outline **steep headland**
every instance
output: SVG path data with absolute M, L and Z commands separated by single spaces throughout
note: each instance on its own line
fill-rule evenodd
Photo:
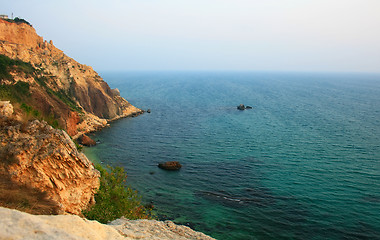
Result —
M 15 99 L 0 92 L 0 98 L 23 104 L 24 108 L 31 108 L 46 118 L 56 120 L 55 124 L 67 131 L 69 135 L 75 138 L 86 132 L 94 131 L 105 126 L 108 122 L 119 118 L 141 114 L 143 111 L 133 106 L 119 94 L 117 89 L 112 90 L 108 85 L 91 67 L 79 63 L 67 56 L 60 50 L 54 46 L 52 41 L 48 42 L 38 35 L 33 27 L 25 23 L 13 23 L 0 18 L 0 53 L 2 58 L 0 62 L 1 66 L 5 72 L 0 80 L 0 84 L 11 88 L 19 85 L 28 88 L 29 95 Z
M 109 121 L 124 117 L 135 116 L 144 112 L 121 97 L 118 89 L 111 89 L 108 85 L 91 67 L 80 64 L 67 56 L 50 42 L 44 41 L 30 24 L 23 22 L 7 21 L 0 18 L 0 207 L 0 238 L 13 239 L 168 239 L 213 239 L 203 234 L 184 226 L 178 226 L 169 221 L 163 222 L 152 220 L 129 220 L 122 218 L 106 225 L 80 218 L 94 205 L 95 197 L 106 191 L 101 187 L 107 184 L 103 177 L 108 176 L 115 183 L 119 181 L 112 172 L 108 174 L 100 173 L 83 153 L 79 152 L 76 145 L 72 139 L 83 138 L 85 133 L 97 130 L 107 125 Z M 115 196 L 125 189 L 124 185 L 119 185 Z M 44 216 L 36 216 L 27 213 L 44 214 Z M 50 214 L 61 214 L 61 216 L 45 216 Z M 62 216 L 68 214 L 72 214 L 80 216 Z M 109 213 L 102 207 L 101 212 Z M 120 208 L 112 210 L 120 213 Z M 113 188 L 108 192 L 113 192 Z M 14 208 L 19 210 L 7 209 Z

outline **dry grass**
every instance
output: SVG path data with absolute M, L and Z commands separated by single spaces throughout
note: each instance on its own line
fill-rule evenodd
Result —
M 58 208 L 57 204 L 50 200 L 46 198 L 46 194 L 39 191 L 26 186 L 21 185 L 12 181 L 9 176 L 5 171 L 0 169 L 0 206 L 9 208 L 14 209 L 33 214 L 41 215 L 45 215 L 58 214 Z

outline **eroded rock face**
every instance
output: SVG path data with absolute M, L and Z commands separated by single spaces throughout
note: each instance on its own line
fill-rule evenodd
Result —
M 32 187 L 47 193 L 48 197 L 59 205 L 62 212 L 66 212 L 74 214 L 78 214 L 90 204 L 94 202 L 94 194 L 99 186 L 99 173 L 83 153 L 78 152 L 75 145 L 67 133 L 62 130 L 54 129 L 45 122 L 41 122 L 37 120 L 26 122 L 22 122 L 10 119 L 2 119 L 0 122 L 0 161 L 1 165 L 9 174 L 13 181 Z

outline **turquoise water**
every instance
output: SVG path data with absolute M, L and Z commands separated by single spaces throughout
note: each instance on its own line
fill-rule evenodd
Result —
M 220 239 L 380 239 L 380 75 L 372 74 L 261 73 L 234 73 L 158 72 L 154 73 L 129 72 L 125 73 L 103 73 L 102 77 L 114 88 L 118 87 L 123 96 L 136 106 L 153 111 L 135 118 L 124 119 L 114 122 L 111 127 L 94 134 L 93 138 L 102 142 L 95 147 L 84 149 L 87 155 L 107 164 L 124 166 L 128 173 L 128 183 L 141 193 L 145 202 L 153 202 L 160 218 L 173 220 Z M 184 167 L 179 172 L 167 172 L 157 168 L 157 163 L 172 160 L 180 161 Z M 239 111 L 235 107 L 241 103 L 253 106 L 252 110 Z

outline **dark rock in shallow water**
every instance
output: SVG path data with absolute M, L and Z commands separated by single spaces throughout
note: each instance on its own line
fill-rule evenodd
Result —
M 151 113 L 151 110 L 149 109 L 148 108 L 147 113 Z
M 237 106 L 237 109 L 240 110 L 245 110 L 245 108 L 244 104 L 239 104 L 241 105 Z
M 246 109 L 252 109 L 252 106 L 246 106 Z
M 165 170 L 170 170 L 175 171 L 173 170 L 178 170 L 183 166 L 177 161 L 167 161 L 169 162 L 160 163 L 159 162 L 158 167 Z

